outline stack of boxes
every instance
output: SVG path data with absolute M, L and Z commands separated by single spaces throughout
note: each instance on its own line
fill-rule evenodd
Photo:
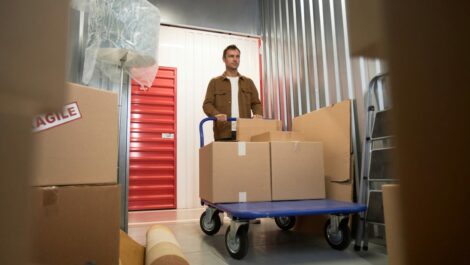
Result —
M 352 167 L 351 144 L 350 101 L 346 101 L 297 117 L 293 121 L 293 132 L 280 131 L 280 121 L 255 119 L 249 120 L 241 119 L 237 121 L 237 142 L 214 142 L 201 148 L 199 152 L 200 166 L 200 199 L 213 203 L 247 202 L 266 201 L 320 199 L 325 198 L 346 201 L 352 201 Z
M 117 183 L 118 129 L 117 94 L 74 84 L 68 84 L 66 88 L 66 104 L 62 112 L 42 114 L 35 117 L 33 121 L 33 141 L 34 147 L 33 156 L 34 160 L 32 186 L 32 225 L 31 229 L 32 239 L 32 262 L 43 264 L 118 264 L 119 252 L 120 189 Z

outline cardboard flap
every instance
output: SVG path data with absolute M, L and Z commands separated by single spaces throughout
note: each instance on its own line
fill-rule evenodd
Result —
M 306 140 L 305 136 L 301 133 L 297 132 L 285 131 L 270 131 L 272 132 L 268 132 L 252 136 L 251 139 L 252 142 L 261 142 L 280 141 L 306 141 Z
M 325 175 L 329 180 L 339 182 L 349 181 L 351 178 L 350 171 L 351 161 L 350 157 L 351 153 L 351 101 L 347 100 L 337 104 L 311 112 L 307 114 L 294 118 L 293 123 L 293 131 L 303 133 L 307 140 L 322 142 L 324 150 L 325 171 Z

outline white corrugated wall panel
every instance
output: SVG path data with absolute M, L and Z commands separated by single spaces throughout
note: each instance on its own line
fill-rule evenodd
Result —
M 159 64 L 163 66 L 176 67 L 177 71 L 177 193 L 177 208 L 192 208 L 200 206 L 199 193 L 198 159 L 199 139 L 198 125 L 205 115 L 201 109 L 207 86 L 211 78 L 222 74 L 225 69 L 222 59 L 223 48 L 234 43 L 241 51 L 241 61 L 239 69 L 240 73 L 252 78 L 259 91 L 260 88 L 260 74 L 258 38 L 247 37 L 167 26 L 162 26 L 160 32 Z M 205 144 L 213 142 L 212 124 L 208 123 L 205 127 Z

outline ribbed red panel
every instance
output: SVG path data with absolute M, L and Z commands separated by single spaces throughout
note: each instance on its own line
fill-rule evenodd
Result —
M 157 76 L 149 90 L 143 92 L 138 85 L 133 83 L 132 88 L 131 102 L 130 133 L 129 206 L 129 210 L 151 210 L 176 208 L 176 89 L 177 85 L 176 78 L 176 68 L 160 67 Z

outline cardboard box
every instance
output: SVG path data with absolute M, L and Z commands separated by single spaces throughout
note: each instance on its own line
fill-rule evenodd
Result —
M 270 131 L 272 132 L 268 132 L 252 136 L 251 138 L 251 142 L 262 142 L 281 141 L 306 141 L 306 137 L 301 133 L 297 132 L 283 131 Z
M 120 189 L 118 185 L 109 185 L 105 186 L 76 186 L 54 187 L 33 187 L 32 206 L 32 250 L 31 261 L 40 264 L 56 265 L 73 264 L 106 264 L 113 265 L 118 264 L 119 252 Z
M 44 111 L 58 110 L 63 103 L 64 97 L 64 87 L 67 71 L 67 47 L 70 1 L 63 1 L 45 0 L 40 2 L 34 1 L 0 1 L 0 27 L 2 34 L 2 45 L 0 51 L 1 64 L 0 77 L 2 84 L 0 91 L 0 104 L 4 103 L 3 98 L 16 98 L 24 101 L 20 111 L 25 111 L 26 107 L 30 115 Z
M 293 119 L 293 131 L 302 133 L 310 141 L 317 141 L 323 143 L 325 175 L 326 198 L 341 201 L 352 202 L 353 198 L 354 178 L 353 157 L 351 154 L 351 102 L 347 100 L 331 106 L 317 110 Z M 295 229 L 301 232 L 318 235 L 322 233 L 328 216 L 303 216 L 299 217 Z
M 2 83 L 0 90 L 0 166 L 2 173 L 0 180 L 0 206 L 3 212 L 7 214 L 8 218 L 3 215 L 0 221 L 0 264 L 27 264 L 27 259 L 29 255 L 29 232 L 26 228 L 30 218 L 29 205 L 29 184 L 32 160 L 31 153 L 31 118 L 35 112 L 58 109 L 63 103 L 66 72 L 66 50 L 68 21 L 69 1 L 60 1 L 46 0 L 44 1 L 0 1 L 0 31 L 2 35 L 2 42 L 0 52 L 0 79 Z
M 145 254 L 146 248 L 138 243 L 134 240 L 127 234 L 124 231 L 120 230 L 120 249 L 119 253 L 120 265 L 145 265 Z
M 253 119 L 237 119 L 237 141 L 245 141 L 250 142 L 252 136 L 272 131 L 279 131 L 282 129 L 281 120 Z
M 352 56 L 362 56 L 374 58 L 385 58 L 386 45 L 384 31 L 385 33 L 384 22 L 384 12 L 382 0 L 361 0 L 359 1 L 349 1 L 347 2 L 349 38 L 350 52 Z
M 28 226 L 30 220 L 29 197 L 29 182 L 32 160 L 31 155 L 31 121 L 32 115 L 20 115 L 12 113 L 4 113 L 0 104 L 0 166 L 1 170 L 0 183 L 0 207 L 3 212 L 0 221 L 0 264 L 27 264 L 30 234 L 28 229 L 24 229 Z
M 271 171 L 272 193 L 272 200 L 291 200 L 314 199 L 325 199 L 325 182 L 323 164 L 323 151 L 322 144 L 317 142 L 270 142 L 271 152 Z
M 390 265 L 395 265 L 404 264 L 404 250 L 403 252 L 404 241 L 401 221 L 402 219 L 402 211 L 400 201 L 400 190 L 399 185 L 395 184 L 382 185 L 383 195 L 384 215 L 385 219 L 386 237 L 388 257 L 388 261 Z
M 267 201 L 271 200 L 270 156 L 269 151 L 269 143 L 233 142 L 214 142 L 205 146 L 199 150 L 199 192 L 200 198 L 213 203 L 230 202 L 244 202 Z
M 351 102 L 347 100 L 337 104 L 311 112 L 293 119 L 293 131 L 303 133 L 308 141 L 322 142 L 324 150 L 325 174 L 331 181 L 345 182 L 350 180 L 351 154 Z
M 48 113 L 36 116 L 33 120 L 34 165 L 32 184 L 36 186 L 91 184 L 116 183 L 117 179 L 118 137 L 118 120 L 117 97 L 116 93 L 96 89 L 75 84 L 67 84 L 68 97 L 63 112 L 57 113 Z

